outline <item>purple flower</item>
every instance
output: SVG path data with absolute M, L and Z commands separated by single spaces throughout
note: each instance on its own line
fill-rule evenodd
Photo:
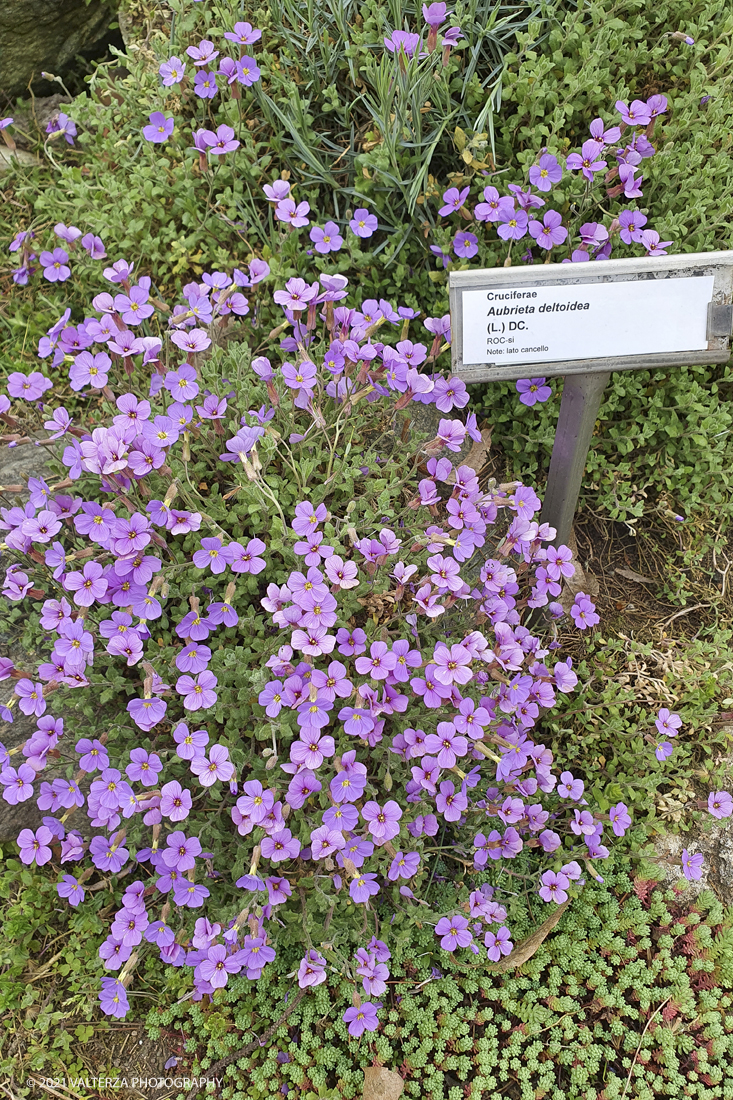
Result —
M 235 23 L 232 31 L 225 32 L 224 39 L 243 45 L 249 45 L 261 39 L 262 31 L 258 29 L 253 28 L 249 22 L 244 22 L 240 21 Z
M 246 87 L 250 87 L 260 79 L 261 71 L 257 65 L 255 59 L 250 56 L 245 55 L 237 61 L 236 65 L 237 71 L 237 80 Z
M 361 628 L 357 627 L 352 632 L 344 628 L 339 628 L 336 635 L 336 640 L 338 644 L 338 650 L 342 655 L 347 656 L 356 655 L 365 652 L 366 648 L 365 644 L 366 638 L 366 634 Z
M 275 216 L 278 220 L 289 223 L 294 229 L 309 224 L 309 220 L 307 216 L 310 210 L 309 204 L 304 201 L 298 204 L 293 200 L 288 198 L 278 202 L 275 211 Z
M 306 361 L 295 366 L 287 361 L 282 365 L 281 370 L 286 383 L 291 389 L 308 391 L 312 390 L 316 383 L 317 368 L 313 362 Z
M 7 377 L 7 389 L 11 397 L 34 401 L 38 400 L 46 390 L 53 387 L 53 382 L 37 371 L 33 371 L 27 376 L 19 372 L 11 372 Z
M 63 223 L 57 223 L 54 227 L 54 234 L 66 242 L 71 244 L 81 236 L 81 230 L 74 226 L 67 226 Z
M 447 268 L 448 264 L 452 262 L 449 254 L 444 251 L 442 247 L 435 245 L 430 245 L 430 251 L 436 255 L 442 265 L 443 269 Z
M 308 304 L 318 295 L 318 284 L 314 283 L 310 285 L 300 278 L 290 278 L 286 284 L 286 290 L 276 290 L 273 296 L 275 302 L 287 310 L 301 311 L 307 308 Z
M 448 15 L 453 13 L 447 11 L 447 5 L 442 2 L 428 4 L 422 4 L 422 13 L 426 23 L 432 28 L 437 29 L 446 20 Z
M 153 143 L 162 143 L 166 142 L 173 132 L 175 124 L 173 116 L 168 118 L 160 111 L 154 111 L 149 116 L 149 125 L 144 127 L 142 133 L 146 141 Z
M 557 791 L 561 798 L 568 798 L 577 801 L 582 798 L 584 791 L 584 785 L 583 781 L 579 779 L 575 779 L 571 772 L 567 771 L 562 771 L 560 778 L 560 783 L 558 784 Z
M 311 240 L 314 244 L 315 250 L 321 254 L 326 254 L 340 250 L 344 242 L 343 238 L 340 234 L 339 227 L 332 221 L 327 221 L 322 229 L 317 226 L 312 227 L 309 234 Z
M 77 133 L 77 129 L 75 123 L 63 112 L 59 112 L 56 116 L 52 117 L 47 124 L 46 133 L 50 134 L 59 132 L 63 134 L 68 144 L 74 145 L 74 137 Z
M 626 830 L 630 827 L 632 820 L 627 807 L 622 801 L 609 808 L 609 816 L 614 834 L 619 837 L 624 835 Z
M 445 447 L 455 453 L 459 452 L 465 440 L 466 432 L 465 424 L 457 420 L 440 419 L 438 427 L 438 431 L 436 435 L 436 439 L 442 441 Z
M 547 829 L 541 832 L 538 838 L 545 853 L 550 854 L 558 849 L 562 842 L 560 836 L 552 830 Z
M 45 713 L 46 705 L 43 695 L 43 685 L 39 682 L 34 683 L 29 679 L 25 678 L 16 681 L 15 692 L 19 699 L 19 707 L 24 714 L 39 717 Z
M 102 743 L 96 739 L 92 741 L 86 738 L 82 738 L 77 742 L 75 747 L 77 752 L 82 754 L 79 763 L 79 767 L 84 771 L 89 773 L 99 769 L 103 770 L 109 767 L 109 760 L 106 749 Z
M 34 794 L 33 782 L 36 777 L 36 771 L 27 764 L 21 763 L 17 769 L 5 766 L 0 773 L 0 782 L 4 785 L 3 798 L 9 805 L 15 805 L 28 799 Z
M 212 625 L 208 619 L 203 617 L 198 613 L 191 611 L 186 614 L 175 630 L 179 637 L 196 641 L 204 641 L 208 636 Z
M 89 852 L 95 867 L 104 872 L 117 873 L 127 861 L 129 855 L 129 851 L 116 842 L 116 838 L 107 839 L 101 836 L 94 836 L 89 845 Z
M 444 917 L 439 920 L 435 927 L 435 934 L 440 937 L 440 946 L 445 950 L 453 952 L 459 947 L 467 947 L 473 940 L 472 934 L 468 929 L 468 920 L 459 914 L 450 918 Z
M 584 592 L 578 592 L 570 611 L 572 617 L 577 628 L 583 630 L 596 625 L 600 622 L 600 618 L 596 613 L 595 606 L 589 597 Z
M 538 164 L 530 167 L 529 174 L 530 183 L 535 186 L 542 192 L 546 192 L 550 190 L 553 183 L 559 182 L 562 176 L 562 170 L 557 160 L 553 155 L 545 153 L 540 158 Z
M 290 758 L 293 763 L 304 766 L 311 771 L 318 770 L 325 757 L 333 756 L 335 749 L 334 739 L 330 735 L 321 736 L 319 728 L 307 727 L 300 730 L 299 740 L 292 743 L 290 747 Z M 327 722 L 329 716 L 324 711 L 322 725 Z
M 175 831 L 167 836 L 167 847 L 162 853 L 163 861 L 167 867 L 174 868 L 180 872 L 191 870 L 195 867 L 195 860 L 197 856 L 201 855 L 202 849 L 200 842 L 197 837 L 187 838 L 182 831 Z
M 652 119 L 666 112 L 668 106 L 668 102 L 666 96 L 659 94 L 651 96 L 647 101 L 647 107 L 649 110 Z
M 125 324 L 130 325 L 135 325 L 150 317 L 154 312 L 154 307 L 148 302 L 149 294 L 147 290 L 140 286 L 130 287 L 129 294 L 117 294 L 114 299 L 115 310 L 120 314 Z
M 67 899 L 70 905 L 75 907 L 85 900 L 85 891 L 74 876 L 70 875 L 64 875 L 61 881 L 57 885 L 56 889 L 59 897 Z
M 499 961 L 503 955 L 509 955 L 514 947 L 510 937 L 512 935 L 506 926 L 501 926 L 496 933 L 487 932 L 484 941 L 487 951 L 489 959 L 495 962 Z
M 272 202 L 276 204 L 282 201 L 288 197 L 290 192 L 290 183 L 285 180 L 279 179 L 275 179 L 272 184 L 268 184 L 264 185 L 263 190 L 267 198 Z
M 358 1007 L 351 1007 L 344 1012 L 342 1019 L 348 1026 L 348 1032 L 351 1037 L 358 1038 L 366 1031 L 372 1032 L 377 1030 L 379 1025 L 376 1006 L 371 1001 L 365 1001 Z
M 86 564 L 81 572 L 70 572 L 64 579 L 64 586 L 67 591 L 74 593 L 73 599 L 75 604 L 82 607 L 91 607 L 95 601 L 102 598 L 106 594 L 109 583 L 100 564 L 92 560 Z
M 261 843 L 262 857 L 274 863 L 289 859 L 297 858 L 301 848 L 300 841 L 293 837 L 289 829 L 285 828 L 273 833 L 269 836 L 264 837 Z
M 651 108 L 643 101 L 637 99 L 632 102 L 629 107 L 624 101 L 616 101 L 615 108 L 620 113 L 624 123 L 631 127 L 641 126 L 646 127 L 651 120 L 652 116 Z
M 167 371 L 164 380 L 164 384 L 176 402 L 182 402 L 195 397 L 199 391 L 199 387 L 196 381 L 196 371 L 189 364 L 184 363 L 174 371 Z
M 580 154 L 576 153 L 570 154 L 565 161 L 568 169 L 573 171 L 581 169 L 585 178 L 593 183 L 594 174 L 607 167 L 607 161 L 595 159 L 602 153 L 603 147 L 602 143 L 594 140 L 587 140 L 583 145 Z
M 378 219 L 365 208 L 359 208 L 354 211 L 353 216 L 349 223 L 351 229 L 354 234 L 361 238 L 370 238 L 378 228 Z M 394 36 L 401 32 L 395 32 Z M 408 36 L 413 37 L 417 38 L 417 36 Z
M 191 760 L 198 756 L 203 756 L 205 747 L 209 739 L 208 735 L 205 730 L 189 731 L 187 725 L 181 721 L 176 727 L 172 734 L 177 746 L 176 753 L 180 759 Z
M 207 98 L 212 99 L 216 96 L 218 89 L 215 72 L 200 69 L 197 73 L 194 79 L 194 91 L 196 95 L 203 99 Z
M 376 895 L 379 891 L 379 886 L 376 881 L 377 875 L 374 873 L 364 873 L 352 879 L 349 886 L 350 897 L 355 903 L 360 904 L 367 903 L 370 897 Z
M 168 60 L 162 63 L 159 67 L 159 73 L 162 79 L 163 85 L 169 87 L 180 82 L 184 77 L 186 65 L 176 56 L 171 56 Z
M 180 880 L 174 883 L 174 901 L 176 905 L 194 908 L 200 907 L 206 898 L 210 896 L 210 892 L 207 887 L 200 884 L 191 883 L 185 880 Z
M 158 773 L 162 771 L 163 765 L 156 753 L 149 753 L 143 748 L 139 747 L 130 750 L 130 764 L 126 767 L 125 772 L 129 779 L 134 782 L 139 781 L 145 786 L 154 786 L 157 782 Z
M 454 238 L 453 243 L 453 248 L 457 256 L 468 259 L 474 257 L 478 252 L 478 239 L 474 234 L 464 231 L 459 231 Z
M 678 714 L 670 712 L 668 708 L 663 707 L 659 711 L 655 721 L 655 725 L 660 735 L 670 737 L 676 737 L 682 725 L 682 719 Z
M 232 572 L 246 573 L 256 575 L 266 568 L 266 560 L 258 555 L 265 551 L 266 547 L 264 542 L 256 537 L 248 541 L 246 548 L 237 542 L 231 543 L 228 548 L 232 559 L 231 566 Z
M 325 969 L 327 964 L 326 959 L 321 956 L 315 949 L 310 949 L 300 963 L 298 971 L 298 984 L 300 988 L 306 988 L 318 985 L 327 979 Z
M 450 188 L 445 191 L 443 195 L 443 201 L 444 205 L 438 211 L 439 215 L 444 216 L 454 213 L 462 208 L 469 193 L 470 189 L 468 186 L 459 191 L 457 188 Z
M 380 641 L 371 644 L 369 657 L 363 656 L 358 657 L 355 662 L 356 671 L 363 675 L 369 675 L 373 679 L 385 679 L 394 670 L 397 660 L 396 655 L 390 651 L 385 643 Z
M 643 230 L 641 234 L 641 242 L 647 251 L 647 256 L 662 256 L 667 255 L 666 248 L 674 242 L 670 241 L 661 241 L 659 233 L 654 230 Z
M 438 767 L 450 769 L 455 766 L 458 757 L 463 757 L 468 751 L 468 742 L 465 737 L 457 733 L 453 724 L 448 722 L 438 723 L 437 734 L 431 734 L 426 737 L 424 743 L 424 750 L 432 756 L 437 754 Z
M 647 216 L 636 210 L 625 209 L 619 215 L 620 235 L 625 244 L 642 243 L 642 235 L 643 227 L 647 221 Z
M 20 850 L 19 854 L 21 862 L 28 864 L 34 863 L 39 867 L 45 864 L 52 858 L 51 845 L 53 841 L 53 835 L 46 825 L 42 825 L 34 832 L 27 828 L 20 831 L 17 841 Z
M 733 799 L 729 793 L 724 791 L 709 793 L 707 806 L 708 812 L 713 816 L 719 819 L 730 817 L 733 813 Z
M 554 210 L 548 210 L 544 216 L 542 224 L 536 220 L 530 221 L 528 226 L 530 234 L 536 241 L 539 247 L 549 249 L 564 242 L 568 235 L 568 231 L 562 224 L 562 216 Z
M 417 872 L 420 862 L 420 858 L 419 854 L 415 852 L 405 853 L 401 851 L 397 851 L 389 869 L 388 876 L 391 881 L 395 881 L 400 878 L 409 879 Z
M 389 52 L 399 54 L 403 52 L 408 58 L 413 56 L 420 42 L 420 35 L 399 30 L 391 31 L 391 36 L 383 39 L 385 46 Z
M 223 547 L 221 541 L 218 537 L 201 538 L 200 549 L 193 554 L 193 563 L 201 570 L 209 567 L 214 575 L 221 574 L 231 562 L 232 556 L 228 547 Z
M 346 842 L 341 831 L 325 824 L 310 832 L 310 843 L 312 858 L 317 859 L 325 858 L 344 847 Z
M 215 989 L 224 987 L 227 983 L 229 973 L 237 973 L 241 964 L 231 955 L 227 956 L 227 948 L 219 943 L 209 947 L 206 958 L 196 968 L 196 973 Z
M 376 801 L 370 800 L 364 806 L 361 812 L 363 818 L 368 824 L 369 831 L 379 844 L 391 840 L 399 834 L 400 830 L 399 821 L 402 816 L 402 810 L 394 800 L 388 800 L 382 808 Z
M 539 895 L 546 903 L 553 902 L 560 905 L 568 899 L 567 890 L 571 881 L 562 871 L 557 873 L 549 870 L 542 874 L 541 879 L 542 886 L 539 890 Z
M 492 186 L 487 186 L 483 191 L 484 202 L 477 205 L 474 214 L 478 221 L 495 222 L 501 220 L 506 212 L 512 213 L 514 209 L 514 200 L 510 197 L 501 197 L 497 189 Z
M 175 822 L 183 820 L 187 817 L 192 805 L 192 797 L 190 791 L 181 787 L 177 781 L 171 781 L 163 786 L 161 790 L 160 809 L 161 814 Z
M 617 126 L 606 129 L 602 119 L 597 117 L 591 123 L 589 129 L 592 138 L 603 145 L 612 145 L 619 141 L 621 134 L 621 129 Z
M 204 39 L 199 42 L 198 46 L 191 46 L 186 49 L 187 55 L 192 58 L 196 66 L 206 65 L 219 56 L 219 51 L 215 49 L 214 43 L 209 40 Z
M 471 654 L 465 646 L 460 644 L 453 644 L 450 648 L 439 642 L 435 648 L 433 659 L 435 670 L 434 674 L 439 683 L 446 685 L 456 684 L 465 685 L 472 680 L 473 674 L 470 668 Z M 433 751 L 429 747 L 427 751 Z
M 190 768 L 193 774 L 197 775 L 201 784 L 206 787 L 212 786 L 218 780 L 225 782 L 231 781 L 235 773 L 235 766 L 229 759 L 229 750 L 221 744 L 213 744 L 209 751 L 209 758 L 202 756 L 196 757 L 191 761 Z
M 129 1003 L 124 986 L 119 980 L 109 977 L 103 977 L 101 981 L 101 989 L 99 995 L 100 1007 L 103 1013 L 118 1018 L 123 1018 L 129 1010 Z
M 504 240 L 521 240 L 526 234 L 529 219 L 527 213 L 522 209 L 514 210 L 506 206 L 500 212 L 499 224 L 497 228 L 498 235 Z
M 217 126 L 214 142 L 211 143 L 210 149 L 211 155 L 223 155 L 233 151 L 240 146 L 240 142 L 235 137 L 235 132 L 233 128 L 225 124 Z
M 88 385 L 95 389 L 101 389 L 108 384 L 108 371 L 111 366 L 111 359 L 104 351 L 94 354 L 88 351 L 84 351 L 75 358 L 69 372 L 69 379 L 71 390 L 78 391 Z
M 687 849 L 683 849 L 682 854 L 682 867 L 684 876 L 690 881 L 701 879 L 704 862 L 704 855 L 701 853 L 690 854 Z
M 154 728 L 163 718 L 167 709 L 167 703 L 160 698 L 152 699 L 134 699 L 129 702 L 126 709 L 137 726 L 147 732 Z
M 191 353 L 197 353 L 205 350 L 211 345 L 211 341 L 204 330 L 196 328 L 186 332 L 176 331 L 170 336 L 173 343 L 184 351 Z
M 673 745 L 667 741 L 660 741 L 655 743 L 655 756 L 660 763 L 669 758 L 672 754 L 674 750 Z

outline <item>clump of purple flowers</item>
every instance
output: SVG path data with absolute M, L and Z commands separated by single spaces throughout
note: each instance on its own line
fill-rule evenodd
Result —
M 306 934 L 297 979 L 301 989 L 322 984 L 329 966 L 346 971 L 356 984 L 355 1004 L 342 1017 L 352 1038 L 376 1030 L 389 976 L 390 947 L 378 937 L 377 913 L 398 911 L 433 925 L 440 949 L 499 961 L 513 950 L 500 869 L 521 866 L 543 901 L 561 905 L 608 854 L 604 829 L 622 837 L 632 821 L 623 802 L 604 813 L 588 804 L 584 780 L 566 771 L 557 776 L 538 729 L 542 716 L 578 684 L 573 664 L 523 622 L 524 614 L 545 607 L 556 617 L 563 584 L 574 572 L 571 552 L 539 518 L 540 500 L 529 486 L 484 484 L 460 456 L 466 442 L 483 440 L 463 382 L 439 370 L 451 340 L 450 316 L 428 317 L 380 298 L 348 303 L 348 279 L 342 273 L 290 278 L 272 296 L 282 315 L 279 363 L 257 355 L 244 387 L 212 391 L 203 356 L 236 318 L 247 318 L 270 266 L 256 256 L 240 269 L 205 272 L 164 316 L 150 277 L 121 257 L 106 267 L 89 316 L 72 323 L 69 308 L 48 330 L 37 351 L 54 369 L 69 362 L 69 385 L 106 402 L 107 419 L 88 433 L 59 406 L 44 424 L 80 496 L 67 495 L 34 478 L 28 505 L 1 510 L 8 564 L 2 591 L 12 602 L 39 601 L 48 651 L 32 674 L 3 664 L 1 678 L 15 681 L 2 717 L 11 721 L 13 706 L 35 720 L 36 730 L 20 749 L 3 754 L 0 782 L 10 805 L 35 797 L 45 821 L 17 838 L 23 863 L 58 864 L 58 897 L 79 906 L 89 877 L 137 868 L 98 952 L 108 971 L 99 996 L 102 1012 L 124 1017 L 135 964 L 144 950 L 192 973 L 194 999 L 211 996 L 236 973 L 257 980 L 274 958 L 282 919 L 318 890 L 359 945 L 350 960 Z M 375 410 L 393 418 L 413 402 L 436 407 L 435 436 L 405 447 L 407 502 L 398 517 L 330 513 L 332 470 L 337 469 L 343 424 Z M 534 216 L 564 172 L 556 156 L 544 149 L 529 171 L 529 185 L 502 196 L 490 185 L 472 214 L 476 233 L 461 229 L 451 247 L 461 260 L 474 259 L 490 222 L 509 246 L 528 235 L 549 255 L 572 235 L 557 211 Z M 55 693 L 95 687 L 94 663 L 104 650 L 133 690 L 119 710 L 132 746 L 122 750 L 114 733 L 72 739 L 77 768 L 71 780 L 42 780 L 48 756 L 69 743 L 63 720 L 48 712 Z M 267 656 L 260 668 L 243 670 L 256 684 L 256 720 L 272 734 L 272 746 L 246 756 L 222 734 L 221 712 L 235 692 L 225 670 L 223 634 L 259 605 L 267 613 Z M 163 87 L 181 86 L 198 99 L 215 99 L 225 83 L 238 95 L 261 75 L 248 49 L 262 33 L 240 21 L 223 38 L 240 46 L 236 59 L 205 39 L 159 66 Z M 222 527 L 197 508 L 178 476 L 194 454 L 207 454 L 235 492 L 275 515 L 271 545 L 232 522 Z M 10 250 L 21 252 L 20 285 L 40 266 L 47 282 L 68 281 L 77 261 L 107 259 L 101 238 L 58 223 L 54 248 L 35 255 L 32 232 L 18 234 Z M 285 512 L 265 475 L 274 450 L 298 462 L 316 442 L 327 449 L 329 473 Z M 218 913 L 209 900 L 231 862 L 204 850 L 208 800 L 224 803 L 245 873 L 236 876 L 237 902 Z M 640 213 L 627 209 L 611 229 L 587 222 L 568 262 L 610 255 L 611 234 L 663 255 Z M 434 913 L 428 896 L 437 833 L 453 836 L 466 882 L 449 913 Z M 343 220 L 309 228 L 310 241 L 322 258 L 380 230 L 377 215 L 359 205 Z M 288 180 L 274 179 L 263 191 L 283 235 L 310 225 L 310 208 Z M 622 135 L 595 120 L 588 143 L 564 167 L 594 180 Z M 637 131 L 608 184 L 636 194 L 635 168 L 652 145 Z M 231 126 L 193 134 L 200 159 L 234 154 L 239 145 Z M 40 371 L 9 375 L 8 396 L 38 402 L 54 383 Z M 422 58 L 423 36 L 395 30 L 384 45 L 401 66 Z M 155 110 L 142 134 L 150 147 L 177 140 L 175 119 Z M 424 5 L 426 55 L 433 54 L 449 12 L 445 4 Z M 440 216 L 470 219 L 468 186 L 445 191 Z M 667 103 L 658 102 L 626 107 L 625 127 L 649 127 Z M 590 597 L 578 592 L 569 615 L 581 631 L 599 623 Z M 524 405 L 548 400 L 544 378 L 517 384 Z M 183 610 L 165 604 L 180 571 L 190 583 Z M 155 626 L 165 613 L 173 622 L 174 644 L 160 649 Z M 677 716 L 661 710 L 656 724 L 661 739 L 677 735 Z M 733 806 L 726 792 L 714 792 L 709 813 L 728 817 Z M 83 808 L 97 834 L 90 840 L 68 821 Z M 442 33 L 443 60 L 461 35 L 453 26 Z M 53 130 L 73 142 L 74 124 L 60 114 Z

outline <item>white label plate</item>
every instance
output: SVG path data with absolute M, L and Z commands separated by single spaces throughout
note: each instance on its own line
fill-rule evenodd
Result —
M 713 297 L 714 275 L 706 276 L 633 280 L 588 284 L 463 290 L 463 365 L 509 366 L 518 363 L 544 363 L 707 350 L 707 308 Z

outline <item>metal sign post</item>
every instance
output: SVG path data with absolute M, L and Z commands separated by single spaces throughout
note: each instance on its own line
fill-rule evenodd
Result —
M 662 257 L 454 272 L 450 274 L 453 372 L 467 383 L 562 375 L 565 380 L 541 519 L 557 529 L 556 544 L 568 542 L 593 431 L 604 390 L 612 371 L 727 362 L 733 319 L 733 255 L 732 251 Z

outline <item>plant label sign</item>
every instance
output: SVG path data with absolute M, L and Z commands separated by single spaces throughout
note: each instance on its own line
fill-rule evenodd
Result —
M 467 383 L 565 375 L 562 399 L 540 520 L 556 529 L 556 545 L 568 544 L 586 460 L 604 390 L 612 371 L 727 362 L 733 317 L 733 251 L 569 264 L 548 264 L 450 273 L 453 372 Z
M 534 375 L 552 376 L 726 361 L 731 330 L 731 301 L 733 286 L 733 251 L 668 257 L 505 268 L 451 273 L 450 280 L 454 372 L 467 382 L 522 378 Z

